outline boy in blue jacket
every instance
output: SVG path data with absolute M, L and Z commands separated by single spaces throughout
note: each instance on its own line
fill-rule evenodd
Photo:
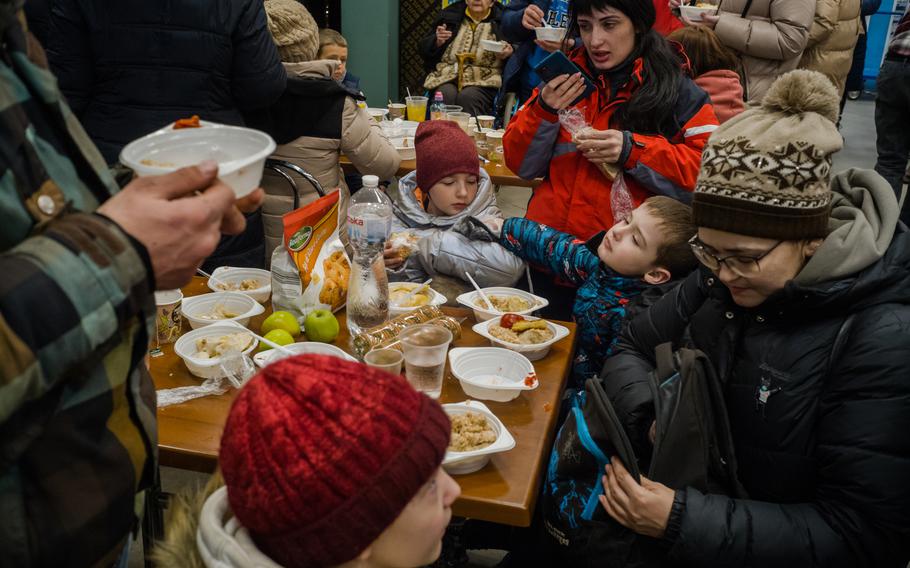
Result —
M 573 309 L 573 317 L 578 326 L 578 344 L 569 388 L 583 390 L 585 380 L 599 374 L 605 360 L 611 355 L 630 302 L 647 289 L 684 277 L 698 265 L 688 243 L 697 230 L 691 219 L 691 208 L 674 199 L 662 196 L 655 196 L 646 200 L 627 217 L 619 221 L 610 229 L 596 235 L 586 242 L 537 222 L 523 218 L 510 218 L 504 221 L 487 220 L 495 234 L 500 227 L 495 226 L 502 222 L 499 240 L 501 245 L 530 264 L 566 279 L 579 287 Z

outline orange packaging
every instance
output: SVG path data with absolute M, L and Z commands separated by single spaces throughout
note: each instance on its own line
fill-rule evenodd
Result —
M 280 309 L 288 309 L 304 316 L 314 309 L 328 309 L 336 311 L 345 305 L 350 271 L 350 264 L 338 235 L 339 224 L 338 213 L 340 192 L 334 192 L 283 216 L 284 232 L 284 250 L 276 250 L 272 262 L 273 284 L 273 303 L 284 304 Z

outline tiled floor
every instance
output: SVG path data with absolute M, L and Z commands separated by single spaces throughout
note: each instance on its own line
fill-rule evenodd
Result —
M 844 149 L 834 156 L 834 173 L 853 167 L 864 168 L 873 168 L 875 161 L 875 141 L 874 104 L 870 95 L 865 95 L 860 101 L 848 101 L 842 120 L 841 132 L 845 139 Z M 498 202 L 505 216 L 523 216 L 531 193 L 531 189 L 505 186 L 499 189 Z M 162 482 L 164 490 L 172 492 L 193 483 L 205 483 L 205 477 L 189 472 L 167 468 L 162 468 Z M 481 551 L 471 554 L 471 567 L 484 567 L 495 566 L 504 555 L 499 551 Z M 133 543 L 130 558 L 130 568 L 142 568 L 142 545 L 140 539 Z

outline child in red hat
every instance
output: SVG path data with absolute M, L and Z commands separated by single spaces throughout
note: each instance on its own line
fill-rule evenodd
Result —
M 433 563 L 440 554 L 442 538 L 451 516 L 451 505 L 460 493 L 459 485 L 440 468 L 450 438 L 450 422 L 439 403 L 412 389 L 405 378 L 326 355 L 303 355 L 282 360 L 265 368 L 242 389 L 231 407 L 221 442 L 219 461 L 225 485 L 207 497 L 198 518 L 198 530 L 194 523 L 178 522 L 168 527 L 167 555 L 158 554 L 162 565 L 203 565 L 211 568 L 256 567 L 264 568 L 379 567 L 416 567 Z M 172 534 L 181 530 L 194 538 Z
M 440 276 L 453 277 L 460 291 L 469 287 L 464 274 L 468 271 L 480 286 L 512 286 L 524 273 L 524 263 L 506 251 L 481 221 L 495 218 L 502 219 L 502 213 L 496 205 L 495 195 L 489 175 L 481 168 L 474 141 L 454 122 L 443 120 L 421 122 L 415 136 L 416 170 L 400 179 L 397 189 L 390 192 L 395 214 L 390 242 L 386 250 L 385 259 L 390 281 L 421 282 L 432 276 L 438 282 Z

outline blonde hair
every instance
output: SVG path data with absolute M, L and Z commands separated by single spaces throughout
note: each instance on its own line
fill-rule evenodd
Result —
M 698 263 L 688 242 L 697 232 L 697 228 L 693 221 L 691 207 L 676 200 L 665 196 L 652 196 L 644 201 L 641 206 L 646 208 L 657 219 L 662 231 L 662 242 L 658 247 L 655 265 L 668 269 L 672 278 L 683 277 L 696 268 Z
M 343 36 L 338 31 L 328 28 L 319 29 L 319 48 L 318 52 L 321 53 L 324 47 L 331 45 L 336 45 L 342 47 L 347 47 L 347 42 Z

